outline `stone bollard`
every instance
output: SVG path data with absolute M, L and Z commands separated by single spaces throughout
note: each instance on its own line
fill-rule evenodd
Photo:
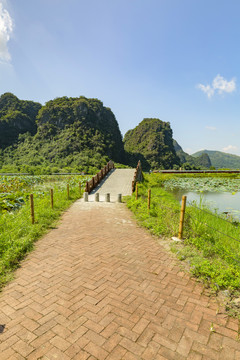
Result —
M 84 192 L 84 202 L 88 202 L 88 192 Z
M 99 202 L 99 193 L 95 193 L 95 202 Z
M 108 194 L 105 194 L 105 200 L 106 202 L 110 202 L 110 193 L 106 193 Z
M 122 194 L 118 194 L 117 198 L 117 202 L 121 203 L 122 201 Z

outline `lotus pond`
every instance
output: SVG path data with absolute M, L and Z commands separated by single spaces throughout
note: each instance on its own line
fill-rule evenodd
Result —
M 6 212 L 15 210 L 20 208 L 28 201 L 29 195 L 32 191 L 37 196 L 42 196 L 48 192 L 51 187 L 57 187 L 59 191 L 66 189 L 66 184 L 68 183 L 70 187 L 74 187 L 78 186 L 79 181 L 83 185 L 89 178 L 89 177 L 77 175 L 61 176 L 51 176 L 47 175 L 31 176 L 23 176 L 0 176 L 0 214 Z
M 206 177 L 172 177 L 166 179 L 164 182 L 164 188 L 174 194 L 180 202 L 183 195 L 187 196 L 188 203 L 194 202 L 209 207 L 211 210 L 220 214 L 224 214 L 228 217 L 240 220 L 240 178 Z

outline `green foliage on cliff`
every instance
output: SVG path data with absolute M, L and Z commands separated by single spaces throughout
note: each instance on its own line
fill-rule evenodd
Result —
M 140 159 L 145 170 L 153 169 L 169 169 L 180 164 L 179 158 L 177 156 L 173 144 L 172 131 L 169 123 L 155 118 L 146 118 L 136 127 L 125 134 L 124 141 L 124 147 L 127 154 L 127 161 L 133 166 Z
M 124 140 L 125 150 L 117 121 L 110 108 L 104 107 L 102 102 L 97 99 L 89 99 L 83 96 L 76 98 L 61 97 L 47 102 L 44 106 L 30 101 L 22 101 L 12 94 L 6 93 L 0 97 L 0 172 L 23 172 L 39 174 L 64 171 L 69 172 L 80 172 L 93 173 L 111 159 L 116 163 L 125 164 L 135 167 L 140 158 L 145 170 L 178 167 L 180 163 L 173 146 L 172 131 L 169 123 L 156 119 L 145 119 L 134 129 L 127 132 Z
M 20 100 L 14 95 L 10 93 L 4 93 L 0 98 L 0 148 L 4 148 L 17 142 L 19 134 L 22 134 L 28 132 L 32 134 L 36 133 L 37 128 L 36 125 L 36 117 L 41 107 L 40 104 L 32 101 L 28 101 Z
M 37 172 L 41 173 L 40 167 L 51 168 L 57 172 L 61 170 L 70 171 L 70 170 L 79 171 L 91 172 L 103 166 L 110 159 L 116 162 L 124 162 L 124 151 L 121 134 L 115 116 L 109 108 L 104 107 L 102 102 L 96 99 L 88 99 L 84 97 L 76 98 L 72 98 L 62 97 L 48 102 L 39 110 L 37 117 L 37 132 L 33 137 L 29 132 L 19 136 L 18 143 L 8 147 L 0 157 L 3 165 L 6 164 L 16 171 L 18 168 L 27 172 L 31 171 L 31 167 L 40 168 Z

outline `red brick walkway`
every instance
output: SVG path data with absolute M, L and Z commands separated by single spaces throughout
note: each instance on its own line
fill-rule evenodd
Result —
M 214 300 L 202 294 L 203 289 L 201 285 L 180 270 L 176 262 L 157 241 L 144 230 L 137 226 L 130 213 L 123 204 L 93 204 L 77 202 L 63 217 L 61 224 L 37 243 L 35 251 L 30 254 L 16 273 L 16 279 L 6 286 L 0 297 L 0 324 L 6 326 L 0 337 L 0 359 L 89 359 L 144 359 L 148 360 L 173 359 L 179 360 L 184 359 L 240 359 L 240 344 L 237 340 L 238 321 L 217 313 L 218 306 Z M 214 331 L 209 330 L 213 326 Z

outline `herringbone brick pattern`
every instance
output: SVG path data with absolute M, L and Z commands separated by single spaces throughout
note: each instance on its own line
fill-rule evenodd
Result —
M 86 359 L 90 360 L 131 359 L 161 360 L 165 359 L 216 360 L 240 359 L 240 344 L 237 340 L 238 330 L 238 322 L 222 314 L 217 314 L 218 306 L 215 300 L 203 294 L 203 287 L 180 269 L 175 259 L 152 237 L 144 230 L 137 226 L 130 213 L 123 204 L 88 204 L 77 202 L 65 213 L 59 226 L 38 242 L 34 251 L 30 254 L 16 273 L 16 279 L 6 286 L 0 297 L 0 323 L 6 327 L 0 337 L 0 359 L 61 359 Z M 215 331 L 209 331 L 212 326 Z

